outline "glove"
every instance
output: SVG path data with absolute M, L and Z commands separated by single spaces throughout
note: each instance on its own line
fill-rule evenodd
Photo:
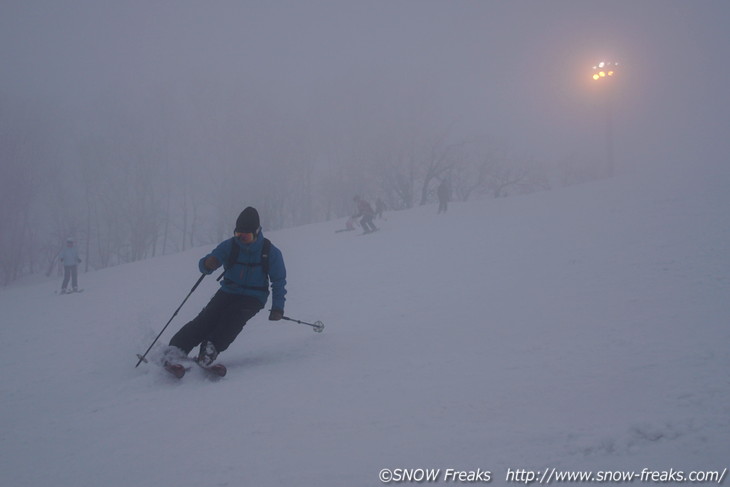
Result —
M 282 319 L 283 317 L 283 311 L 279 310 L 272 310 L 270 311 L 269 320 L 272 321 L 278 321 Z
M 212 271 L 216 269 L 220 266 L 220 264 L 218 260 L 215 256 L 209 256 L 204 262 L 204 266 L 207 270 Z

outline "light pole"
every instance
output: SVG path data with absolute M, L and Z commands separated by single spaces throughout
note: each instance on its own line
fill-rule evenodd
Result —
M 592 67 L 592 79 L 596 82 L 601 83 L 605 93 L 606 117 L 606 157 L 607 175 L 610 177 L 614 175 L 614 161 L 613 138 L 612 106 L 612 93 L 615 77 L 619 67 L 618 62 L 609 62 L 603 61 Z

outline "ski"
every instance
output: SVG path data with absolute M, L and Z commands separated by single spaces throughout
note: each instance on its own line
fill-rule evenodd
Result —
M 224 377 L 227 373 L 227 368 L 222 364 L 218 363 L 207 366 L 200 364 L 197 360 L 189 358 L 183 358 L 183 361 L 189 362 L 187 361 L 193 362 L 208 374 L 217 378 Z M 177 362 L 167 361 L 162 365 L 165 370 L 180 380 L 190 368 L 182 364 Z M 140 360 L 142 362 L 148 363 L 148 360 L 139 354 L 136 355 Z
M 187 370 L 182 364 L 168 362 L 163 365 L 164 369 L 175 377 L 181 379 L 185 374 Z
M 79 289 L 75 290 L 65 290 L 57 291 L 56 293 L 60 295 L 72 294 L 77 293 L 81 293 L 85 290 L 83 289 Z
M 209 373 L 217 377 L 224 377 L 227 373 L 227 369 L 224 365 L 219 363 L 213 364 L 209 366 L 205 366 L 196 361 L 195 362 L 196 364 L 208 373 Z

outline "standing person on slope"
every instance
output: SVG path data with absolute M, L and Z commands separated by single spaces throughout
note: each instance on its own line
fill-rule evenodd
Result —
M 72 292 L 78 292 L 78 265 L 81 261 L 77 249 L 74 244 L 74 239 L 69 237 L 66 242 L 66 247 L 62 249 L 59 255 L 59 260 L 63 263 L 64 269 L 64 277 L 62 285 L 61 294 L 66 294 L 68 285 L 70 279 L 72 286 Z
M 447 212 L 448 204 L 451 198 L 451 187 L 449 182 L 446 178 L 442 180 L 437 189 L 437 194 L 439 202 L 438 214 Z
M 286 289 L 286 271 L 281 251 L 264 238 L 260 225 L 259 214 L 253 207 L 248 207 L 238 216 L 233 237 L 222 242 L 214 250 L 199 261 L 198 267 L 202 273 L 209 275 L 222 265 L 226 268 L 220 288 L 196 318 L 185 325 L 173 336 L 163 358 L 165 364 L 187 356 L 196 346 L 200 345 L 197 361 L 204 366 L 210 366 L 216 359 L 219 353 L 226 350 L 242 330 L 243 326 L 265 306 L 269 295 L 269 279 L 272 293 L 272 307 L 268 320 L 277 321 L 283 318 Z

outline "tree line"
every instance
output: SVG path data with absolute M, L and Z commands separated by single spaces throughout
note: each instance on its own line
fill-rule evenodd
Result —
M 381 198 L 392 211 L 433 203 L 438 183 L 447 178 L 456 200 L 522 194 L 601 177 L 597 164 L 571 158 L 551 166 L 518 154 L 485 136 L 464 136 L 434 118 L 411 117 L 408 110 L 383 110 L 382 118 L 354 117 L 321 124 L 316 106 L 293 112 L 240 90 L 202 89 L 184 96 L 162 91 L 131 100 L 120 97 L 100 100 L 91 109 L 68 118 L 68 110 L 0 97 L 0 284 L 7 285 L 26 275 L 54 270 L 54 260 L 67 237 L 75 238 L 83 259 L 82 270 L 98 269 L 180 251 L 221 240 L 232 233 L 232 223 L 244 206 L 257 206 L 268 231 L 343 217 L 354 212 L 352 197 L 357 193 L 368 199 Z

